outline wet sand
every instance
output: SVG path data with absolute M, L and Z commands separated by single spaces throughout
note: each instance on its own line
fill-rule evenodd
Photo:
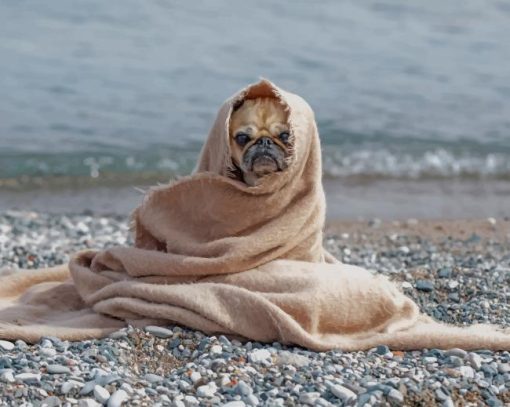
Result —
M 345 220 L 358 220 L 378 218 L 391 220 L 412 218 L 423 219 L 472 219 L 492 217 L 501 218 L 510 216 L 510 182 L 505 181 L 465 180 L 383 180 L 373 181 L 358 179 L 343 181 L 325 179 L 324 184 L 327 200 L 327 217 L 328 221 Z M 95 187 L 75 187 L 57 188 L 44 186 L 28 190 L 0 187 L 0 212 L 11 209 L 39 211 L 51 213 L 80 213 L 87 211 L 99 214 L 127 215 L 141 202 L 142 193 L 135 188 L 148 189 L 146 184 L 138 187 L 112 184 Z

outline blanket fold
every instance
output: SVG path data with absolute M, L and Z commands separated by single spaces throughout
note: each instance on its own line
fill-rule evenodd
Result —
M 325 212 L 319 135 L 312 110 L 302 98 L 279 88 L 267 80 L 262 80 L 230 97 L 221 108 L 203 148 L 194 173 L 171 184 L 150 189 L 132 216 L 132 229 L 135 240 L 135 247 L 116 247 L 98 252 L 89 250 L 75 254 L 67 266 L 38 270 L 17 271 L 0 276 L 0 338 L 36 341 L 42 336 L 55 336 L 71 340 L 102 337 L 126 325 L 180 324 L 212 334 L 234 335 L 262 342 L 278 341 L 317 350 L 342 349 L 346 351 L 361 350 L 385 343 L 393 349 L 445 348 L 458 347 L 469 349 L 510 349 L 510 333 L 490 325 L 457 327 L 440 323 L 420 313 L 417 305 L 386 278 L 358 267 L 341 264 L 321 246 Z M 273 97 L 280 101 L 288 113 L 292 148 L 288 169 L 264 177 L 259 185 L 252 187 L 235 178 L 229 148 L 229 122 L 233 107 L 245 98 Z

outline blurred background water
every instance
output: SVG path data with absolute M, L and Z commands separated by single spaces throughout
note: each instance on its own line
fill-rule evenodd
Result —
M 262 76 L 304 97 L 314 108 L 323 142 L 326 179 L 346 182 L 350 179 L 444 180 L 476 179 L 484 182 L 510 180 L 510 3 L 503 1 L 369 1 L 275 2 L 271 1 L 237 2 L 229 0 L 181 2 L 174 1 L 92 0 L 65 1 L 3 0 L 0 4 L 0 188 L 6 189 L 59 181 L 63 186 L 82 184 L 94 186 L 106 181 L 125 186 L 190 172 L 219 105 L 231 94 Z

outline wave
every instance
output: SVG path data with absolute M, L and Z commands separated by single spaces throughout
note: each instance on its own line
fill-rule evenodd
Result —
M 161 150 L 143 154 L 105 154 L 11 155 L 0 155 L 0 187 L 27 187 L 51 184 L 58 186 L 86 186 L 103 185 L 112 183 L 125 185 L 142 184 L 168 180 L 191 172 L 198 154 L 197 150 L 173 150 L 167 151 Z M 363 178 L 378 179 L 382 178 L 424 180 L 434 178 L 453 178 L 510 179 L 510 154 L 497 152 L 477 155 L 472 153 L 456 154 L 445 149 L 436 149 L 424 151 L 420 153 L 399 153 L 385 149 L 344 149 L 340 147 L 324 145 L 323 169 L 325 177 L 335 179 Z

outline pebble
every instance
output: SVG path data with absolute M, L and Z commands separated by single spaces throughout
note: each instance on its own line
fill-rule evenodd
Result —
M 266 349 L 257 349 L 253 351 L 252 351 L 248 354 L 248 358 L 251 363 L 260 363 L 269 361 L 271 357 L 271 353 Z
M 48 365 L 47 368 L 47 372 L 50 374 L 70 374 L 71 372 L 72 371 L 68 367 L 60 365 Z
M 235 388 L 237 393 L 244 396 L 247 396 L 253 393 L 253 389 L 245 382 L 242 380 L 240 380 Z
M 121 389 L 117 390 L 112 394 L 108 400 L 107 405 L 109 407 L 120 407 L 124 401 L 125 401 L 129 398 L 127 393 L 124 390 Z
M 58 397 L 54 396 L 52 396 L 45 398 L 41 403 L 41 407 L 57 407 L 62 405 L 62 403 L 60 399 Z
M 434 284 L 432 281 L 428 280 L 418 280 L 416 283 L 416 289 L 421 291 L 428 292 L 432 292 L 434 289 Z
M 223 350 L 221 345 L 212 345 L 210 349 L 210 353 L 214 355 L 221 354 Z
M 78 407 L 98 407 L 102 406 L 102 404 L 90 398 L 86 398 L 84 399 L 80 399 L 78 402 Z
M 14 343 L 13 343 L 9 341 L 4 340 L 0 340 L 0 349 L 6 351 L 10 351 L 14 349 L 15 347 Z
M 458 357 L 462 359 L 465 359 L 468 354 L 465 350 L 457 348 L 453 348 L 448 350 L 446 350 L 444 355 L 447 356 L 454 356 Z
M 37 373 L 22 373 L 15 375 L 15 379 L 27 383 L 40 382 L 41 378 L 41 374 Z
M 164 377 L 155 374 L 149 373 L 144 376 L 144 379 L 150 383 L 158 383 L 163 381 L 164 379 Z
M 468 354 L 468 358 L 469 362 L 473 369 L 477 370 L 481 370 L 480 369 L 482 365 L 482 358 L 477 354 L 472 352 Z
M 61 387 L 61 393 L 65 395 L 66 395 L 75 389 L 83 387 L 83 383 L 79 382 L 75 380 L 70 380 L 65 382 L 64 382 Z
M 384 345 L 378 345 L 376 349 L 376 353 L 380 355 L 384 355 L 390 352 L 390 350 L 388 346 Z
M 272 406 L 295 405 L 321 406 L 344 405 L 404 405 L 403 397 L 414 405 L 429 405 L 433 399 L 440 405 L 452 407 L 453 399 L 460 404 L 501 406 L 510 378 L 510 353 L 485 351 L 468 352 L 459 349 L 392 352 L 383 344 L 367 352 L 313 352 L 303 348 L 274 343 L 244 342 L 220 335 L 215 337 L 180 326 L 134 328 L 127 326 L 106 338 L 74 342 L 63 341 L 53 337 L 45 337 L 35 344 L 1 339 L 10 350 L 0 346 L 0 399 L 11 405 L 37 405 L 56 403 L 56 396 L 66 406 L 96 407 L 105 403 L 115 406 L 116 399 L 124 399 L 124 405 L 146 405 L 183 407 L 205 405 L 247 406 L 268 405 Z M 436 318 L 458 324 L 485 322 L 510 326 L 510 312 L 507 278 L 510 268 L 510 256 L 499 240 L 482 237 L 462 241 L 446 237 L 433 241 L 403 231 L 379 238 L 374 234 L 344 234 L 343 238 L 328 235 L 325 240 L 329 251 L 339 257 L 348 257 L 349 262 L 381 273 L 400 283 L 424 312 Z M 73 215 L 60 216 L 20 212 L 0 213 L 0 230 L 7 230 L 8 239 L 0 241 L 0 267 L 40 267 L 66 263 L 70 254 L 83 249 L 92 250 L 131 243 L 126 218 Z M 100 403 L 94 399 L 96 385 L 108 392 Z M 432 291 L 420 290 L 417 286 L 419 280 L 432 282 Z M 80 222 L 85 226 L 77 235 L 75 225 Z M 35 375 L 35 379 L 21 380 L 24 374 Z
M 307 392 L 309 393 L 304 393 L 300 394 L 299 398 L 299 402 L 308 405 L 314 405 L 315 401 L 322 395 L 318 392 Z
M 330 384 L 329 389 L 333 394 L 335 396 L 341 400 L 344 404 L 347 404 L 353 402 L 357 397 L 355 393 L 347 388 L 338 384 Z
M 95 399 L 99 402 L 103 404 L 107 402 L 110 397 L 110 393 L 103 387 L 99 385 L 96 385 L 93 391 Z
M 387 395 L 387 398 L 397 403 L 402 404 L 404 400 L 404 397 L 402 393 L 396 389 L 391 389 Z
M 206 397 L 211 398 L 209 397 L 214 397 L 215 394 L 217 389 L 215 382 L 210 382 L 210 383 L 198 387 L 196 393 L 198 397 Z
M 145 326 L 145 331 L 159 338 L 168 338 L 173 336 L 173 331 L 169 329 L 163 327 L 157 326 L 147 326 L 146 328 Z

